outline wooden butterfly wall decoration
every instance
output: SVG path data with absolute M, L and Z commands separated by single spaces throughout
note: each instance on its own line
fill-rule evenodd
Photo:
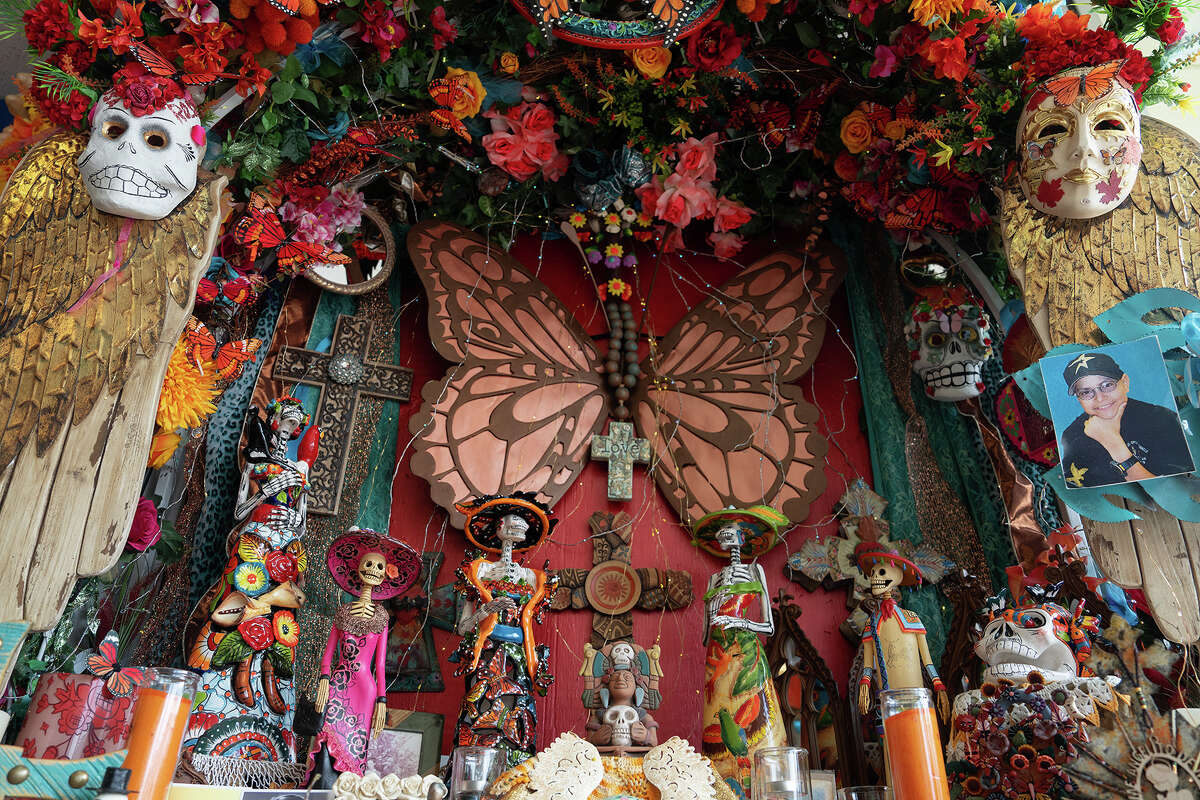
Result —
M 407 245 L 429 300 L 428 329 L 437 352 L 454 364 L 442 379 L 424 385 L 422 409 L 409 421 L 415 444 L 410 469 L 430 484 L 432 499 L 461 527 L 463 520 L 453 503 L 478 495 L 530 490 L 551 506 L 561 498 L 588 462 L 588 447 L 608 418 L 609 398 L 600 355 L 587 332 L 553 293 L 512 258 L 471 231 L 438 219 L 414 226 Z M 794 384 L 816 358 L 825 330 L 824 312 L 845 271 L 839 256 L 818 252 L 803 259 L 778 252 L 748 267 L 683 317 L 641 366 L 644 377 L 630 401 L 633 421 L 652 445 L 650 472 L 685 524 L 719 508 L 767 503 L 799 522 L 825 487 L 823 460 L 828 445 L 812 426 L 819 414 Z

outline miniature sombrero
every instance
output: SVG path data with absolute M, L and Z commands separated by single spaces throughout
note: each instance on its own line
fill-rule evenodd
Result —
M 724 557 L 726 553 L 717 542 L 717 533 L 727 525 L 734 524 L 739 528 L 743 541 L 741 552 L 743 556 L 753 558 L 764 554 L 777 544 L 780 530 L 789 525 L 789 520 L 781 513 L 766 505 L 759 505 L 744 509 L 727 508 L 707 514 L 697 521 L 694 528 L 693 543 L 714 555 Z
M 499 552 L 503 544 L 495 534 L 495 528 L 502 518 L 509 515 L 517 515 L 529 523 L 525 540 L 513 547 L 514 551 L 528 550 L 536 545 L 551 532 L 557 520 L 551 518 L 548 507 L 537 501 L 533 492 L 515 492 L 509 496 L 483 496 L 466 503 L 455 503 L 456 509 L 466 517 L 464 531 L 469 540 L 477 547 L 490 552 Z
M 919 567 L 911 560 L 897 550 L 879 542 L 860 542 L 855 548 L 855 559 L 858 567 L 864 574 L 875 564 L 883 562 L 902 568 L 904 576 L 900 585 L 905 586 L 917 585 L 921 583 L 924 577 Z
M 419 577 L 421 562 L 420 555 L 409 545 L 368 529 L 352 528 L 331 543 L 327 556 L 327 564 L 334 581 L 344 590 L 356 596 L 360 595 L 362 587 L 357 571 L 362 557 L 371 552 L 382 553 L 388 565 L 383 583 L 372 590 L 371 596 L 374 601 L 389 599 L 403 593 L 416 583 Z

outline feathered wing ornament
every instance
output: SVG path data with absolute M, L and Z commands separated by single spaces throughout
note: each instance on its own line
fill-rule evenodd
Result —
M 1138 177 L 1128 199 L 1105 217 L 1091 220 L 1070 220 L 1050 216 L 1030 206 L 1015 180 L 1005 187 L 1002 198 L 1002 232 L 1011 271 L 1023 288 L 1026 307 L 1031 322 L 1046 348 L 1068 343 L 1098 343 L 1102 341 L 1092 318 L 1124 299 L 1145 290 L 1168 286 L 1197 294 L 1200 290 L 1200 274 L 1192 263 L 1193 253 L 1200 254 L 1200 144 L 1175 127 L 1143 116 L 1141 131 L 1143 153 Z
M 1093 220 L 1058 220 L 1032 208 L 1016 184 L 1005 188 L 1002 199 L 1002 230 L 1010 268 L 1023 288 L 1030 321 L 1046 349 L 1072 343 L 1100 343 L 1104 340 L 1092 319 L 1127 298 L 1146 290 L 1167 287 L 1200 295 L 1200 148 L 1200 144 L 1169 124 L 1143 116 L 1141 128 L 1143 152 L 1138 177 L 1128 199 L 1107 215 Z M 1085 521 L 1085 530 L 1098 566 L 1106 576 L 1124 588 L 1141 588 L 1164 636 L 1181 643 L 1200 641 L 1200 524 L 1180 521 L 1165 511 L 1125 504 L 1143 518 L 1139 523 Z M 1110 494 L 1133 496 L 1132 487 L 1114 486 Z
M 429 298 L 429 331 L 439 353 L 454 364 L 442 379 L 425 385 L 422 410 L 409 421 L 415 439 L 411 470 L 431 484 L 433 500 L 448 511 L 455 526 L 463 519 L 453 504 L 475 495 L 530 491 L 553 506 L 584 468 L 592 436 L 601 431 L 610 408 L 600 357 L 589 336 L 550 290 L 503 252 L 468 230 L 436 220 L 413 227 L 407 244 Z M 799 258 L 776 253 L 746 269 L 682 319 L 641 367 L 646 376 L 633 400 L 633 420 L 652 446 L 651 472 L 686 524 L 728 505 L 770 504 L 795 521 L 805 519 L 809 502 L 825 487 L 821 461 L 827 446 L 812 426 L 818 413 L 790 383 L 804 374 L 820 347 L 826 307 L 843 271 L 825 254 Z
M 218 232 L 223 177 L 206 181 L 168 217 L 155 221 L 125 219 L 96 211 L 85 189 L 75 161 L 87 142 L 83 136 L 60 134 L 41 142 L 20 162 L 0 200 L 0 551 L 0 603 L 4 619 L 27 620 L 36 631 L 54 625 L 77 576 L 97 575 L 117 561 L 130 526 L 146 464 L 161 386 L 171 353 L 189 315 L 198 281 L 208 265 Z

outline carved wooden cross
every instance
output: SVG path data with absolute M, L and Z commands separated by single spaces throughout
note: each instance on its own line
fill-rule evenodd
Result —
M 594 435 L 591 442 L 591 458 L 608 462 L 608 473 L 607 496 L 609 500 L 620 501 L 632 500 L 632 472 L 634 463 L 648 463 L 650 458 L 650 448 L 648 439 L 634 437 L 634 424 L 626 422 L 611 421 L 608 435 Z
M 594 566 L 590 569 L 565 569 L 549 571 L 560 579 L 550 607 L 557 611 L 589 608 L 593 610 L 591 644 L 597 649 L 612 641 L 633 638 L 632 611 L 634 607 L 644 610 L 678 610 L 689 606 L 694 598 L 691 576 L 685 571 L 632 567 L 631 556 L 632 519 L 623 512 L 596 512 L 588 520 L 594 533 L 592 537 Z
M 400 401 L 409 401 L 413 370 L 400 366 L 366 361 L 374 322 L 368 318 L 343 315 L 337 321 L 329 354 L 288 346 L 283 347 L 276 357 L 272 374 L 274 379 L 318 386 L 322 391 L 313 422 L 321 431 L 320 453 L 309 474 L 308 512 L 320 515 L 337 515 L 359 397 L 365 395 Z

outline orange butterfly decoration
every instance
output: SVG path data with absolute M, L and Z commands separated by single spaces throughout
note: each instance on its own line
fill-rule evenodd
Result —
M 234 228 L 234 237 L 236 241 L 249 249 L 251 261 L 256 260 L 260 248 L 276 249 L 276 257 L 281 270 L 290 275 L 298 275 L 318 264 L 350 264 L 350 257 L 318 243 L 295 241 L 284 230 L 278 214 L 260 194 L 254 194 L 251 199 L 246 215 L 239 220 Z
M 119 637 L 117 631 L 110 631 L 97 648 L 97 652 L 87 657 L 86 668 L 88 672 L 104 680 L 107 690 L 115 697 L 126 697 L 132 694 L 143 678 L 143 670 L 136 668 L 122 667 L 116 662 Z
M 429 113 L 435 124 L 452 131 L 466 141 L 471 142 L 471 136 L 460 118 L 453 113 L 452 108 L 464 95 L 472 92 L 461 75 L 450 78 L 441 78 L 433 80 L 430 84 L 428 90 L 431 97 L 440 107 Z
M 204 85 L 212 83 L 220 79 L 237 79 L 238 75 L 219 72 L 189 73 L 181 71 L 170 61 L 148 44 L 141 42 L 133 42 L 131 46 L 132 51 L 140 64 L 155 76 L 179 81 L 185 85 Z
M 184 332 L 184 341 L 187 357 L 203 375 L 204 371 L 202 364 L 207 361 L 213 363 L 215 367 L 218 386 L 223 387 L 227 386 L 240 375 L 246 363 L 251 360 L 262 345 L 262 341 L 256 338 L 232 341 L 218 344 L 213 334 L 204 323 L 194 317 L 189 317 Z
M 1108 93 L 1112 87 L 1125 61 L 1112 61 L 1095 67 L 1083 74 L 1063 76 L 1046 81 L 1041 86 L 1054 97 L 1056 106 L 1068 106 L 1074 103 L 1081 94 L 1088 100 L 1094 100 Z
M 553 28 L 571 11 L 570 0 L 538 0 L 530 5 L 537 17 L 537 21 L 544 34 L 548 37 L 552 34 Z
M 659 25 L 666 29 L 663 47 L 669 47 L 674 41 L 695 7 L 695 0 L 646 0 L 646 5 L 652 18 L 658 21 Z

